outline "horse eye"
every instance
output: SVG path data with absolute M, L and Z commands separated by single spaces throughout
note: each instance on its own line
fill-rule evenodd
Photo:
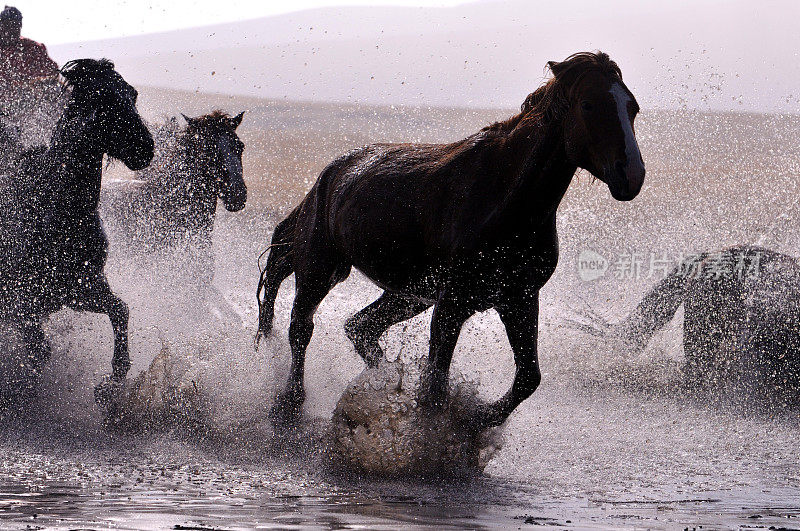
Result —
M 589 112 L 593 110 L 593 105 L 588 101 L 582 101 L 581 103 L 581 107 L 583 111 Z

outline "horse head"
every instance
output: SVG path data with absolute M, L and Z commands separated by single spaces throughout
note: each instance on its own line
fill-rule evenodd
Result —
M 245 205 L 247 197 L 247 189 L 243 177 L 242 157 L 244 145 L 235 131 L 242 122 L 244 111 L 233 117 L 220 111 L 215 111 L 207 115 L 193 118 L 182 115 L 187 122 L 187 136 L 193 144 L 203 162 L 207 174 L 212 177 L 217 195 L 221 198 L 227 210 L 233 212 L 241 210 Z
M 92 126 L 98 149 L 112 157 L 121 160 L 132 170 L 139 170 L 149 165 L 153 157 L 154 144 L 152 136 L 136 109 L 137 91 L 124 80 L 120 74 L 115 71 L 113 63 L 107 60 L 80 59 L 68 62 L 61 70 L 61 74 L 72 89 L 71 99 L 86 110 L 88 117 L 87 126 Z
M 644 182 L 645 168 L 635 134 L 634 123 L 639 107 L 634 96 L 623 82 L 620 68 L 604 53 L 583 52 L 572 55 L 562 62 L 549 61 L 548 66 L 554 77 L 528 97 L 522 107 L 523 112 L 539 113 L 545 119 L 560 119 L 566 153 L 570 162 L 588 171 L 597 178 L 606 183 L 612 196 L 617 200 L 628 201 L 637 196 Z

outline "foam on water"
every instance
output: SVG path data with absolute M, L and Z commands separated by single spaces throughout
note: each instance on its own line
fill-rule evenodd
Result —
M 350 383 L 339 400 L 333 414 L 329 436 L 332 456 L 336 464 L 355 470 L 382 475 L 438 475 L 463 472 L 481 472 L 502 444 L 501 429 L 494 429 L 481 433 L 470 428 L 466 421 L 479 402 L 476 386 L 455 374 L 448 408 L 434 412 L 420 406 L 417 396 L 420 371 L 417 365 L 397 361 L 381 363 L 376 369 L 367 368 Z
M 299 431 L 276 433 L 267 415 L 277 393 L 274 358 L 282 354 L 276 338 L 271 338 L 259 354 L 246 357 L 231 355 L 241 349 L 252 349 L 252 345 L 234 339 L 230 329 L 213 334 L 206 328 L 203 336 L 161 339 L 161 348 L 146 370 L 129 380 L 106 411 L 108 426 L 131 433 L 170 431 L 231 443 L 256 439 L 276 447 L 282 447 L 281 436 L 297 440 L 303 437 L 320 439 L 328 461 L 335 466 L 381 476 L 479 473 L 502 446 L 502 432 L 499 428 L 478 433 L 466 422 L 480 402 L 476 385 L 456 371 L 452 378 L 450 398 L 447 408 L 435 413 L 419 405 L 417 397 L 422 360 L 418 358 L 382 362 L 377 368 L 366 369 L 348 385 L 338 400 L 331 419 L 320 431 L 305 420 Z

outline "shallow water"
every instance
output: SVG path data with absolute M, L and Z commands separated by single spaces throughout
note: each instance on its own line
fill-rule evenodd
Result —
M 755 461 L 773 456 L 778 449 L 751 453 L 747 443 L 725 463 L 708 462 L 683 448 L 665 453 L 661 445 L 646 454 L 623 451 L 632 441 L 586 435 L 584 426 L 621 404 L 614 401 L 596 409 L 580 403 L 585 413 L 571 425 L 580 429 L 568 435 L 546 422 L 527 426 L 527 434 L 547 424 L 547 447 L 536 448 L 544 440 L 516 437 L 485 477 L 454 479 L 381 481 L 330 474 L 308 455 L 266 456 L 263 450 L 228 441 L 223 447 L 189 443 L 173 435 L 112 437 L 103 432 L 18 434 L 15 438 L 4 433 L 0 493 L 3 528 L 69 528 L 176 529 L 305 528 L 446 528 L 521 527 L 541 524 L 574 528 L 634 527 L 639 528 L 727 528 L 747 525 L 752 528 L 795 527 L 800 520 L 797 468 L 780 470 L 786 463 L 774 463 L 774 475 L 785 475 L 786 483 L 755 479 L 741 460 Z M 658 467 L 658 462 L 682 459 L 682 463 Z M 521 427 L 519 418 L 508 430 L 519 432 Z M 580 440 L 580 449 L 569 453 L 563 446 L 573 447 Z M 728 452 L 728 446 L 716 446 L 713 453 Z M 609 450 L 618 452 L 618 458 L 609 460 Z M 669 435 L 652 429 L 651 436 Z M 580 404 L 568 403 L 563 407 L 576 408 Z M 508 475 L 508 465 L 518 468 Z M 542 398 L 557 400 L 546 392 Z
M 107 320 L 99 316 L 61 312 L 46 327 L 55 352 L 43 376 L 41 393 L 29 409 L 0 425 L 0 528 L 236 529 L 241 528 L 457 528 L 555 526 L 571 528 L 800 528 L 800 442 L 796 410 L 768 413 L 710 406 L 685 397 L 680 382 L 680 329 L 674 324 L 643 355 L 631 360 L 563 323 L 587 306 L 613 321 L 633 306 L 654 278 L 618 279 L 611 275 L 583 283 L 576 273 L 576 256 L 587 247 L 613 257 L 629 251 L 675 253 L 761 239 L 768 246 L 791 253 L 797 227 L 785 197 L 794 193 L 798 153 L 779 133 L 795 128 L 792 120 L 776 124 L 744 115 L 738 127 L 732 117 L 716 119 L 726 133 L 721 146 L 702 148 L 693 134 L 709 137 L 710 118 L 696 117 L 699 125 L 681 137 L 691 148 L 671 140 L 682 123 L 659 117 L 639 128 L 650 180 L 640 198 L 627 205 L 612 201 L 604 187 L 579 176 L 561 209 L 562 259 L 553 280 L 542 291 L 541 359 L 545 374 L 541 388 L 515 412 L 504 429 L 505 445 L 476 477 L 376 479 L 338 473 L 327 466 L 324 433 L 338 398 L 363 367 L 341 330 L 345 318 L 381 293 L 356 272 L 321 304 L 308 357 L 306 423 L 297 434 L 275 435 L 266 419 L 269 404 L 288 367 L 287 323 L 293 287 L 288 280 L 277 304 L 276 335 L 254 352 L 256 260 L 276 220 L 271 207 L 255 200 L 240 214 L 221 213 L 215 238 L 217 265 L 216 288 L 238 318 L 193 299 L 181 264 L 134 257 L 114 233 L 108 270 L 112 285 L 131 306 L 132 377 L 147 368 L 164 343 L 202 368 L 197 384 L 209 398 L 214 434 L 202 437 L 179 428 L 135 435 L 105 430 L 90 389 L 110 367 L 111 333 Z M 453 368 L 478 383 L 482 398 L 491 399 L 505 391 L 513 373 L 512 355 L 497 315 L 490 311 L 470 319 L 459 341 Z M 391 330 L 383 340 L 388 359 L 421 359 L 427 348 L 429 312 Z M 771 157 L 760 155 L 763 146 L 747 146 L 740 137 L 763 138 L 765 129 L 772 131 Z M 756 193 L 763 179 L 771 179 L 776 195 Z M 741 161 L 720 163 L 726 145 Z
M 309 357 L 307 422 L 300 434 L 274 435 L 264 421 L 266 406 L 279 379 L 264 368 L 250 383 L 263 380 L 265 389 L 247 388 L 248 361 L 216 354 L 206 359 L 212 371 L 223 371 L 231 381 L 216 386 L 218 433 L 205 439 L 181 430 L 134 435 L 105 431 L 90 392 L 96 370 L 86 358 L 55 359 L 45 390 L 31 410 L 4 425 L 0 437 L 0 527 L 174 529 L 301 528 L 459 528 L 548 526 L 661 528 L 800 527 L 800 445 L 797 424 L 785 415 L 774 417 L 708 408 L 664 390 L 657 394 L 637 388 L 637 379 L 603 381 L 603 374 L 579 375 L 581 370 L 590 370 L 595 360 L 577 360 L 559 368 L 554 358 L 569 359 L 569 355 L 555 352 L 566 344 L 559 326 L 544 326 L 542 357 L 548 370 L 539 391 L 518 409 L 504 429 L 505 443 L 482 474 L 477 477 L 385 480 L 343 475 L 327 466 L 323 438 L 334 404 L 349 381 L 362 369 L 340 330 L 344 318 L 373 291 L 364 279 L 353 278 L 327 301 Z M 470 321 L 457 353 L 456 369 L 477 378 L 486 398 L 502 393 L 511 376 L 510 352 L 496 317 L 489 312 Z M 386 337 L 387 356 L 419 356 L 425 352 L 425 316 Z M 257 352 L 258 360 L 280 374 L 288 361 L 285 335 L 279 334 Z M 70 351 L 97 332 L 82 320 L 97 322 L 92 317 L 61 315 L 59 320 L 71 322 Z M 213 344 L 246 352 L 253 330 L 229 330 L 228 346 L 217 338 Z M 281 296 L 281 330 L 292 288 Z M 144 362 L 148 341 L 139 341 L 137 364 Z M 141 335 L 154 334 L 139 318 L 134 321 Z M 92 355 L 103 364 L 107 347 Z

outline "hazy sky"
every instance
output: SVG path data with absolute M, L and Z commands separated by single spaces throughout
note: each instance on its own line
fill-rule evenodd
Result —
M 544 79 L 544 62 L 581 50 L 604 50 L 618 61 L 643 107 L 784 112 L 800 113 L 800 0 L 603 0 L 480 0 L 313 0 L 275 1 L 121 0 L 37 0 L 18 2 L 25 15 L 23 33 L 47 44 L 53 57 L 61 63 L 76 57 L 110 57 L 126 78 L 137 84 L 281 99 L 420 105 L 457 105 L 513 108 Z M 183 29 L 213 25 L 214 29 Z
M 23 35 L 49 44 L 56 44 L 117 37 L 244 20 L 325 6 L 356 5 L 415 6 L 441 7 L 467 3 L 467 0 L 245 0 L 202 1 L 198 0 L 5 0 L 8 4 L 17 6 L 23 13 Z

